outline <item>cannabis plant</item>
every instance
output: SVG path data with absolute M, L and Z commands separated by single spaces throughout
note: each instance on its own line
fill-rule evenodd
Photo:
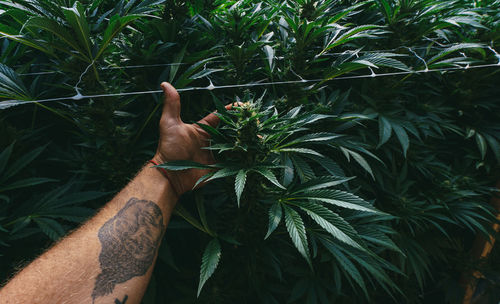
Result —
M 218 207 L 214 216 L 200 215 L 204 231 L 213 237 L 205 249 L 202 260 L 198 293 L 217 267 L 222 256 L 227 256 L 220 243 L 225 242 L 228 247 L 227 260 L 232 258 L 230 245 L 255 247 L 254 252 L 274 247 L 280 243 L 291 241 L 313 272 L 315 267 L 325 267 L 311 261 L 320 254 L 329 256 L 331 266 L 338 267 L 354 281 L 353 287 L 361 289 L 368 296 L 365 280 L 356 267 L 379 278 L 379 284 L 388 289 L 397 288 L 386 273 L 392 267 L 376 254 L 384 248 L 400 252 L 387 235 L 392 232 L 385 222 L 392 217 L 377 210 L 373 205 L 353 193 L 348 184 L 354 177 L 344 177 L 335 162 L 320 153 L 320 149 L 330 149 L 342 135 L 328 132 L 315 133 L 315 123 L 338 119 L 332 115 L 309 113 L 302 114 L 300 106 L 280 115 L 274 106 L 264 106 L 262 98 L 255 101 L 246 99 L 227 111 L 220 102 L 216 103 L 221 124 L 218 130 L 203 124 L 199 125 L 212 137 L 210 148 L 218 161 L 214 166 L 182 161 L 172 161 L 159 166 L 169 170 L 186 170 L 196 168 L 209 168 L 214 170 L 203 177 L 196 184 L 220 180 L 220 188 L 232 187 L 233 191 Z M 275 259 L 282 260 L 281 253 L 274 251 Z M 252 297 L 260 294 L 260 290 L 252 289 Z M 285 227 L 289 238 L 282 234 Z M 349 261 L 338 264 L 340 258 Z M 252 267 L 266 267 L 258 264 Z
M 182 119 L 193 122 L 214 109 L 214 97 L 221 122 L 217 129 L 200 126 L 213 137 L 210 148 L 216 160 L 199 184 L 209 184 L 184 195 L 170 222 L 144 303 L 430 303 L 457 303 L 461 301 L 459 278 L 480 269 L 484 275 L 477 290 L 488 290 L 491 303 L 498 303 L 498 249 L 489 261 L 473 261 L 468 253 L 476 236 L 490 234 L 496 211 L 488 203 L 495 190 L 500 160 L 499 90 L 500 32 L 500 1 L 424 0 L 266 0 L 260 1 L 102 0 L 0 0 L 0 237 L 1 247 L 0 274 L 7 277 L 20 263 L 33 257 L 96 210 L 128 181 L 155 151 L 162 96 L 133 92 L 155 91 L 163 80 L 182 90 Z M 163 165 L 170 170 L 184 170 L 205 165 L 174 161 Z M 13 106 L 10 100 L 30 101 L 54 97 L 64 99 Z M 235 101 L 235 96 L 244 96 L 228 111 L 219 105 Z M 119 95 L 79 99 L 83 95 L 117 93 Z

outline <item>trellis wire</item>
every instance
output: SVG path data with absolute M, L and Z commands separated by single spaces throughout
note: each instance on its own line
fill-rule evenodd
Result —
M 406 71 L 383 73 L 378 74 L 345 76 L 338 77 L 331 79 L 306 79 L 286 81 L 266 82 L 258 82 L 242 84 L 218 85 L 213 85 L 211 81 L 207 87 L 190 87 L 177 89 L 178 92 L 209 90 L 233 88 L 253 87 L 260 86 L 306 83 L 317 83 L 337 80 L 358 79 L 366 78 L 385 77 L 399 75 L 418 74 L 432 72 L 447 72 L 454 71 L 475 69 L 493 67 L 500 67 L 500 61 L 495 64 L 487 64 L 472 66 L 446 68 L 428 69 L 413 71 Z M 105 97 L 140 95 L 161 93 L 162 90 L 139 91 L 104 94 L 82 95 L 78 90 L 77 85 L 75 87 L 77 94 L 73 96 L 52 98 L 27 101 L 19 100 L 8 100 L 0 102 L 0 110 L 3 109 L 24 104 L 49 102 L 50 101 L 76 100 Z
M 100 70 L 131 69 L 157 67 L 159 67 L 189 65 L 190 63 L 177 62 L 179 63 L 161 63 L 153 64 L 137 65 L 115 66 L 111 65 L 99 68 Z M 395 51 L 401 49 L 407 49 L 410 51 L 420 59 L 422 59 L 412 50 L 427 49 L 444 49 L 441 47 L 430 46 L 424 47 L 414 47 L 400 46 L 395 48 L 382 50 L 367 50 L 365 51 L 361 50 L 356 53 L 371 53 L 390 52 Z M 44 71 L 40 72 L 36 72 L 22 73 L 18 75 L 25 76 L 31 76 L 42 75 L 55 74 L 60 72 L 58 71 Z M 340 52 L 323 54 L 322 56 L 334 56 L 343 55 L 349 52 L 355 52 L 355 50 L 346 50 L 348 51 Z M 487 48 L 492 51 L 495 55 L 500 60 L 498 53 L 490 46 L 484 46 L 484 48 Z M 250 62 L 257 61 L 264 61 L 268 58 L 254 58 L 249 60 Z M 223 63 L 228 62 L 225 60 L 215 60 L 208 63 Z M 282 56 L 276 56 L 275 59 L 280 60 L 286 59 Z M 223 58 L 227 58 L 229 56 L 220 56 Z

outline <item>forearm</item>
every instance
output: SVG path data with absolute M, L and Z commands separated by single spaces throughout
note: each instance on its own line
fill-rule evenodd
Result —
M 138 175 L 95 216 L 80 228 L 68 236 L 24 269 L 0 291 L 0 303 L 113 303 L 124 303 L 125 298 L 127 304 L 140 303 L 150 278 L 160 242 L 176 202 L 177 198 L 167 179 L 156 169 L 146 165 Z

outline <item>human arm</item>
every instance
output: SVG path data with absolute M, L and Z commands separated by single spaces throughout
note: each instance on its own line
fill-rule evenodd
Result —
M 191 189 L 199 177 L 207 173 L 202 170 L 188 170 L 180 172 L 168 172 L 168 179 L 156 168 L 146 164 L 128 185 L 109 202 L 91 219 L 38 258 L 25 268 L 0 290 L 0 304 L 13 303 L 97 303 L 140 303 L 150 278 L 162 237 L 179 195 Z M 178 94 L 170 84 L 162 83 L 165 99 L 162 117 L 160 123 L 160 139 L 157 151 L 153 159 L 158 163 L 181 159 L 191 160 L 206 164 L 214 162 L 209 150 L 201 149 L 208 144 L 208 134 L 197 125 L 183 123 L 180 117 L 180 99 Z M 199 122 L 214 126 L 218 123 L 218 119 L 214 114 L 210 114 Z

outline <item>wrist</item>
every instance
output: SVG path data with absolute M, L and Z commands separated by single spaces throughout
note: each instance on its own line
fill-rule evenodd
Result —
M 151 161 L 152 161 L 160 165 L 167 162 L 167 160 L 163 157 L 162 156 L 162 155 L 157 152 L 152 158 L 149 162 L 151 163 Z
M 173 179 L 170 173 L 165 169 L 157 166 L 162 164 L 165 162 L 160 159 L 156 154 L 152 159 L 148 161 L 148 164 L 150 164 L 152 169 L 153 169 L 160 173 L 161 175 L 165 180 L 168 184 L 172 191 L 176 199 L 178 199 L 182 193 L 179 192 L 176 188 L 174 183 L 172 179 Z

